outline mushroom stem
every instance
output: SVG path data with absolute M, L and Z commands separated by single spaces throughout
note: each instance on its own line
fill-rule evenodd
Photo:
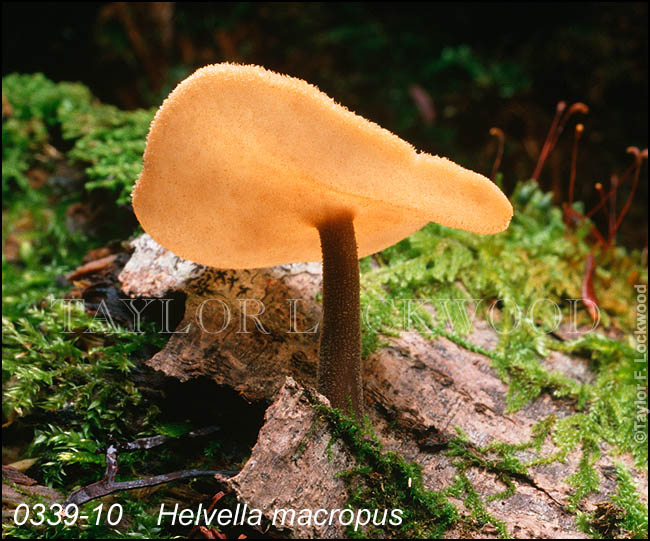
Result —
M 359 265 L 353 221 L 351 215 L 342 217 L 319 224 L 318 229 L 320 236 L 323 264 L 323 318 L 321 331 L 320 358 L 318 377 L 318 390 L 329 399 L 332 406 L 348 413 L 351 407 L 357 418 L 361 419 L 363 415 L 363 399 L 361 379 L 361 337 Z

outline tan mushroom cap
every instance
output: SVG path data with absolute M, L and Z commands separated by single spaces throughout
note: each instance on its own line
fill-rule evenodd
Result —
M 503 231 L 512 217 L 512 206 L 493 182 L 444 158 L 417 152 L 411 145 L 376 124 L 354 114 L 305 81 L 247 65 L 219 64 L 203 67 L 176 86 L 155 115 L 148 134 L 143 170 L 133 190 L 133 208 L 142 226 L 156 241 L 184 259 L 219 268 L 256 268 L 288 263 L 321 260 L 318 224 L 344 215 L 353 217 L 360 257 L 382 250 L 433 221 L 451 227 L 485 234 Z

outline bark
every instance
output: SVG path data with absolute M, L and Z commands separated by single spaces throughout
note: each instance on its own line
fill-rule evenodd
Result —
M 148 361 L 150 366 L 182 381 L 203 376 L 235 389 L 249 400 L 272 402 L 250 460 L 231 482 L 240 500 L 269 514 L 272 508 L 334 508 L 343 506 L 347 497 L 335 473 L 354 464 L 346 449 L 334 446 L 334 461 L 327 461 L 326 448 L 331 436 L 308 404 L 319 395 L 303 390 L 316 384 L 319 333 L 289 332 L 310 330 L 320 321 L 320 264 L 301 264 L 248 271 L 222 271 L 204 268 L 176 258 L 145 235 L 134 242 L 135 251 L 119 276 L 122 290 L 131 296 L 164 297 L 180 291 L 186 295 L 185 315 L 165 348 Z M 365 407 L 386 450 L 394 450 L 423 467 L 425 486 L 437 490 L 451 485 L 457 472 L 445 450 L 450 439 L 456 436 L 455 426 L 462 428 L 474 445 L 485 445 L 494 439 L 514 443 L 529 441 L 532 425 L 551 414 L 561 418 L 574 413 L 574 404 L 544 394 L 515 413 L 506 413 L 506 386 L 496 374 L 487 357 L 464 349 L 446 338 L 431 339 L 416 333 L 403 333 L 363 362 Z M 580 455 L 579 449 L 564 462 L 530 468 L 530 475 L 515 479 L 516 493 L 506 500 L 487 502 L 488 512 L 507 523 L 510 533 L 519 538 L 581 538 L 573 515 L 564 509 L 572 490 L 565 478 L 576 471 Z M 587 497 L 582 509 L 591 512 L 615 490 L 614 464 L 605 449 L 596 466 L 601 479 L 601 493 Z M 583 382 L 594 378 L 585 360 L 555 353 L 543 362 Z M 504 490 L 504 484 L 493 474 L 475 467 L 466 472 L 482 498 Z M 478 320 L 469 340 L 488 349 L 495 347 L 498 337 L 485 322 Z M 315 536 L 334 537 L 343 533 L 335 529 L 318 530 L 311 528 L 277 532 L 292 537 Z M 633 472 L 641 494 L 647 494 L 647 472 L 636 471 L 630 456 L 617 457 Z M 255 299 L 263 301 L 267 311 L 257 317 L 265 333 L 245 313 L 256 313 Z M 557 450 L 549 438 L 541 449 L 546 456 Z M 496 533 L 485 527 L 477 537 L 494 537 Z M 231 320 L 225 326 L 224 305 L 231 310 Z M 532 458 L 532 454 L 522 450 L 520 459 Z M 448 533 L 450 537 L 468 535 L 461 531 Z M 196 317 L 203 305 L 202 326 Z M 297 307 L 294 322 L 291 307 Z M 463 502 L 455 502 L 463 510 Z
M 148 362 L 150 366 L 182 381 L 204 376 L 236 390 L 249 400 L 272 400 L 288 374 L 293 375 L 303 383 L 316 384 L 318 361 L 318 326 L 321 316 L 320 305 L 315 299 L 320 290 L 321 264 L 296 264 L 264 269 L 234 271 L 208 268 L 182 260 L 156 244 L 147 234 L 134 241 L 135 252 L 119 276 L 123 292 L 133 297 L 167 298 L 180 291 L 186 295 L 185 314 L 165 348 Z
M 16 508 L 23 503 L 31 503 L 40 502 L 47 506 L 57 503 L 60 504 L 64 501 L 64 496 L 56 490 L 45 486 L 40 485 L 33 479 L 13 467 L 3 465 L 2 470 L 2 523 L 13 524 L 14 522 Z M 22 519 L 22 513 L 19 518 Z
M 279 509 L 291 509 L 297 512 L 302 509 L 344 509 L 348 498 L 345 483 L 335 475 L 354 466 L 354 459 L 342 444 L 336 441 L 330 446 L 331 435 L 325 421 L 319 417 L 312 407 L 314 403 L 330 404 L 325 397 L 296 383 L 291 377 L 287 377 L 274 402 L 267 410 L 264 423 L 250 458 L 240 473 L 228 482 L 240 501 L 262 511 L 266 520 L 273 523 L 274 512 Z M 345 528 L 336 521 L 331 525 L 298 525 L 281 527 L 281 516 L 275 523 L 277 533 L 296 538 L 344 538 Z

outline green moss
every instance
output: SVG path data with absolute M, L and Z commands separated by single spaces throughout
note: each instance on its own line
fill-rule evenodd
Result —
M 629 533 L 630 537 L 642 539 L 647 538 L 648 530 L 648 507 L 642 503 L 639 497 L 638 490 L 630 473 L 622 464 L 617 463 L 616 467 L 617 473 L 617 487 L 616 494 L 611 496 L 612 500 L 624 509 L 625 513 L 621 525 L 622 530 Z
M 595 512 L 589 514 L 580 512 L 578 523 L 582 530 L 593 538 L 618 538 L 647 539 L 648 531 L 648 508 L 640 499 L 631 474 L 623 464 L 616 463 L 617 486 L 615 494 L 610 495 L 611 504 L 600 504 Z
M 508 532 L 506 524 L 493 516 L 486 510 L 485 505 L 481 497 L 476 491 L 466 475 L 465 471 L 461 470 L 458 474 L 454 483 L 446 492 L 458 498 L 462 498 L 466 507 L 470 510 L 470 520 L 466 519 L 471 530 L 479 530 L 488 523 L 495 527 L 500 537 L 506 539 L 511 537 Z
M 454 465 L 457 470 L 456 482 L 447 490 L 448 494 L 464 500 L 465 505 L 470 512 L 470 526 L 474 529 L 480 529 L 486 524 L 493 525 L 502 538 L 510 537 L 506 524 L 492 516 L 487 510 L 485 504 L 497 500 L 508 500 L 516 491 L 514 479 L 528 479 L 528 466 L 520 461 L 514 453 L 530 449 L 540 450 L 543 443 L 550 433 L 556 419 L 551 416 L 533 426 L 531 439 L 518 445 L 495 441 L 484 447 L 474 446 L 460 428 L 456 427 L 458 437 L 451 440 L 445 453 L 454 458 Z M 495 475 L 500 482 L 505 486 L 504 490 L 488 496 L 484 499 L 478 494 L 467 476 L 467 471 L 472 467 Z
M 322 427 L 317 424 L 319 423 L 314 423 L 301 440 L 296 448 L 295 452 L 293 453 L 292 458 L 295 461 L 302 456 L 306 448 L 307 444 L 311 438 L 322 430 Z M 331 453 L 330 448 L 328 443 L 328 459 L 331 459 Z
M 41 75 L 11 75 L 3 78 L 3 93 L 11 108 L 11 114 L 3 123 L 3 247 L 9 242 L 17 245 L 16 254 L 9 258 L 3 249 L 3 321 L 3 422 L 21 424 L 23 418 L 36 427 L 27 455 L 39 457 L 38 472 L 43 483 L 60 488 L 66 486 L 66 476 L 74 470 L 76 483 L 95 481 L 104 464 L 103 450 L 109 437 L 126 438 L 151 429 L 158 412 L 156 405 L 144 399 L 133 378 L 133 356 L 144 348 L 162 347 L 164 341 L 158 333 L 137 334 L 111 328 L 74 307 L 70 313 L 70 325 L 66 325 L 67 313 L 61 300 L 70 286 L 59 279 L 79 265 L 87 251 L 98 247 L 102 242 L 70 231 L 66 224 L 66 207 L 80 200 L 81 193 L 63 195 L 53 186 L 34 187 L 27 180 L 26 171 L 35 164 L 49 169 L 52 165 L 40 155 L 58 127 L 63 135 L 79 143 L 88 134 L 135 122 L 139 127 L 117 137 L 143 139 L 147 124 L 138 113 L 111 112 L 94 101 L 86 88 L 81 85 L 66 83 L 55 84 Z M 63 529 L 59 526 L 36 533 L 33 528 L 9 528 L 4 534 L 19 537 L 73 537 L 116 536 L 109 529 L 99 530 L 91 526 Z M 81 146 L 73 146 L 70 153 L 82 160 Z M 115 192 L 130 190 L 124 183 Z M 110 158 L 101 158 L 102 163 L 110 164 Z M 80 120 L 84 114 L 89 121 L 85 124 Z M 128 536 L 136 535 L 137 526 Z
M 155 111 L 151 110 L 142 110 L 125 112 L 111 106 L 100 105 L 85 111 L 73 111 L 63 122 L 64 136 L 75 140 L 74 146 L 68 154 L 69 158 L 88 164 L 86 170 L 89 180 L 86 184 L 86 189 L 107 188 L 117 195 L 118 204 L 129 203 L 132 187 L 142 167 L 142 160 L 147 132 Z
M 389 526 L 379 527 L 372 526 L 363 531 L 354 531 L 351 526 L 347 532 L 350 537 L 386 538 L 398 535 L 403 538 L 440 538 L 457 520 L 457 510 L 442 493 L 426 489 L 423 484 L 421 466 L 408 462 L 394 452 L 385 452 L 375 436 L 369 423 L 361 427 L 353 417 L 345 416 L 340 410 L 329 408 L 318 404 L 313 406 L 328 424 L 334 437 L 344 443 L 357 462 L 357 466 L 340 474 L 347 484 L 349 491 L 349 506 L 354 509 L 383 510 L 399 509 L 403 511 L 403 521 L 401 526 L 393 529 Z
M 101 187 L 111 190 L 120 204 L 129 202 L 131 189 L 141 169 L 146 135 L 155 110 L 122 111 L 112 106 L 104 105 L 94 100 L 86 87 L 76 83 L 53 83 L 41 74 L 29 75 L 11 74 L 3 78 L 2 86 L 4 95 L 11 108 L 11 114 L 3 123 L 3 198 L 27 197 L 30 191 L 25 173 L 33 163 L 35 153 L 49 140 L 52 128 L 59 127 L 63 138 L 72 142 L 73 147 L 67 154 L 69 159 L 78 161 L 86 166 L 87 181 L 86 188 L 90 190 Z

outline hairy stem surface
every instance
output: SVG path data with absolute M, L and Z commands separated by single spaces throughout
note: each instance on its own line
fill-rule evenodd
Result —
M 347 216 L 323 223 L 318 227 L 321 243 L 323 263 L 323 317 L 321 330 L 320 359 L 318 378 L 319 391 L 329 399 L 333 406 L 349 414 L 351 406 L 355 415 L 360 419 L 363 415 L 363 399 L 361 379 L 361 335 L 359 267 L 356 242 L 352 218 Z

